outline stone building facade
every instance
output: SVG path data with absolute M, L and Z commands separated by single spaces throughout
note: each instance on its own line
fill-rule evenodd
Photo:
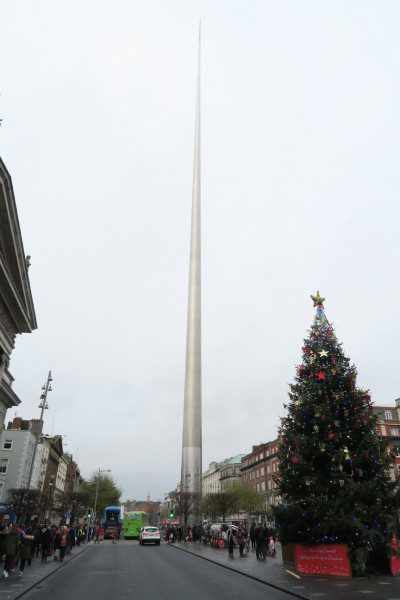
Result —
M 41 428 L 41 423 L 38 419 L 30 421 L 17 417 L 9 423 L 7 428 L 2 431 L 0 437 L 0 502 L 4 502 L 7 498 L 8 490 L 15 488 L 23 488 L 27 487 L 33 456 L 37 432 Z
M 225 459 L 219 462 L 214 461 L 209 464 L 209 469 L 202 474 L 202 490 L 203 496 L 212 493 L 217 493 L 230 487 L 241 478 L 241 461 L 244 455 L 239 453 L 238 455 Z
M 17 405 L 21 402 L 12 389 L 13 378 L 8 370 L 11 354 L 15 344 L 16 334 L 31 333 L 37 326 L 28 273 L 29 263 L 29 257 L 25 256 L 13 188 L 11 178 L 2 160 L 0 158 L 0 430 L 4 427 L 6 411 L 10 408 Z

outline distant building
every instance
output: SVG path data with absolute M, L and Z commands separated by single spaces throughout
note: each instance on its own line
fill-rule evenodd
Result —
M 0 501 L 3 502 L 7 499 L 7 494 L 10 489 L 27 487 L 32 462 L 36 436 L 41 426 L 41 421 L 37 419 L 31 420 L 24 420 L 17 416 L 13 421 L 8 424 L 8 428 L 3 430 L 0 436 Z
M 236 483 L 241 482 L 241 464 L 242 458 L 246 455 L 242 454 L 239 454 L 224 461 L 223 461 L 221 465 L 219 470 L 220 474 L 220 485 L 221 491 L 228 489 Z
M 58 516 L 54 509 L 57 505 L 58 499 L 57 497 L 60 493 L 63 468 L 61 472 L 59 472 L 59 467 L 63 454 L 62 438 L 60 435 L 50 436 L 45 435 L 42 436 L 43 444 L 48 447 L 48 456 L 43 485 L 42 489 L 45 500 L 45 505 L 44 516 L 48 519 L 55 520 Z M 45 451 L 47 454 L 47 447 Z
M 238 454 L 238 455 L 225 459 L 218 463 L 214 461 L 209 464 L 208 470 L 203 473 L 202 480 L 202 490 L 203 496 L 212 493 L 217 493 L 228 488 L 240 479 L 240 475 L 241 461 L 244 454 Z
M 25 256 L 16 205 L 11 178 L 2 160 L 0 158 L 0 431 L 4 426 L 5 416 L 8 408 L 19 405 L 20 401 L 12 389 L 13 378 L 8 370 L 11 354 L 14 347 L 16 334 L 29 333 L 37 328 L 36 319 L 30 286 L 28 271 L 30 257 Z
M 278 439 L 272 441 L 253 446 L 252 452 L 242 457 L 241 471 L 243 482 L 254 487 L 259 492 L 265 495 L 265 514 L 270 513 L 271 507 L 279 502 L 279 498 L 274 477 L 278 472 L 279 467 L 277 454 L 278 444 Z
M 149 514 L 150 520 L 150 524 L 155 526 L 160 523 L 161 511 L 163 504 L 161 500 L 153 501 L 150 499 L 150 495 L 148 495 L 146 500 L 128 500 L 122 503 L 121 504 L 121 508 L 125 514 L 126 511 L 141 511 L 145 512 Z
M 397 479 L 400 474 L 400 398 L 395 400 L 395 406 L 373 406 L 372 409 L 373 414 L 377 417 L 377 429 L 378 435 L 387 441 L 388 448 L 392 453 L 393 459 L 393 465 L 390 469 L 390 476 L 392 480 Z
M 211 493 L 216 493 L 221 491 L 220 480 L 220 476 L 218 464 L 215 460 L 209 464 L 208 470 L 203 473 L 202 478 L 202 491 L 203 497 Z

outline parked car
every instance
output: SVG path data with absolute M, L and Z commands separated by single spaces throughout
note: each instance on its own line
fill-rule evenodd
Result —
M 142 546 L 147 543 L 153 543 L 160 546 L 161 534 L 157 527 L 147 526 L 141 528 L 139 536 L 139 542 Z

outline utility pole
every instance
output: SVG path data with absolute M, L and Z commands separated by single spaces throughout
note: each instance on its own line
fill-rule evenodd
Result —
M 44 410 L 48 408 L 47 400 L 47 396 L 48 392 L 52 391 L 51 382 L 53 381 L 51 371 L 49 371 L 46 383 L 43 385 L 42 390 L 44 390 L 40 397 L 40 401 L 39 408 L 41 408 L 40 419 L 40 426 L 36 434 L 36 435 L 33 453 L 29 474 L 27 486 L 27 489 L 30 489 L 33 471 L 39 440 L 43 430 L 43 422 Z

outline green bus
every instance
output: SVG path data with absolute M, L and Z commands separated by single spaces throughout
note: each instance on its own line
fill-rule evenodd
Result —
M 124 539 L 138 538 L 141 528 L 149 525 L 150 519 L 149 514 L 143 511 L 126 511 L 123 518 L 124 528 Z

